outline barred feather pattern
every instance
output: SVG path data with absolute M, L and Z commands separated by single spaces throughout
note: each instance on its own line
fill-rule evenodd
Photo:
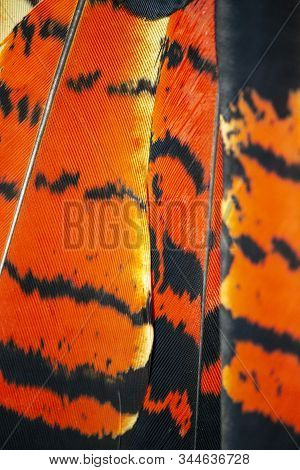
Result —
M 59 0 L 1 0 L 0 5 L 0 387 L 0 446 L 15 449 L 193 449 L 300 448 L 300 415 L 295 406 L 299 393 L 299 224 L 299 108 L 300 65 L 297 42 L 300 19 L 297 0 L 255 0 L 247 5 L 230 0 Z

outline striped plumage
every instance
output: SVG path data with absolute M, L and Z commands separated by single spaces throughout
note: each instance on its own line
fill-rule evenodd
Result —
M 231 1 L 217 3 L 218 51 L 220 74 L 221 127 L 224 145 L 224 171 L 222 281 L 221 296 L 222 308 L 221 312 L 223 377 L 222 411 L 223 415 L 223 446 L 227 448 L 296 448 L 300 442 L 300 410 L 296 404 L 300 391 L 299 361 L 300 345 L 298 309 L 300 277 L 300 247 L 299 243 L 300 223 L 300 144 L 299 109 L 300 64 L 298 54 L 298 30 L 300 22 L 300 12 L 296 1 L 277 1 L 252 2 L 247 6 Z
M 299 63 L 296 40 L 299 17 L 295 0 L 250 2 L 249 6 L 226 0 L 163 1 L 41 0 L 36 2 L 7 0 L 1 2 L 0 31 L 3 41 L 0 53 L 0 252 L 3 262 L 0 285 L 0 444 L 6 448 L 192 449 L 197 448 L 296 448 L 300 442 L 300 415 L 294 405 L 299 394 L 299 323 L 298 319 L 300 254 L 299 247 Z M 268 46 L 289 14 L 290 18 L 269 51 Z M 269 85 L 268 74 L 278 77 Z M 35 155 L 31 172 L 28 165 Z

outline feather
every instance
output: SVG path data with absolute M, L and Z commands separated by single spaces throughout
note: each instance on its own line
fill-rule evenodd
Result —
M 213 185 L 215 161 L 218 133 L 218 114 L 216 110 L 217 80 L 215 45 L 214 2 L 210 0 L 201 0 L 193 2 L 170 18 L 165 42 L 161 57 L 161 67 L 154 108 L 148 185 L 152 255 L 152 304 L 154 323 L 155 340 L 149 385 L 140 418 L 133 430 L 130 442 L 132 446 L 161 448 L 192 448 L 196 446 L 218 448 L 220 444 L 219 394 L 220 390 L 220 363 L 218 350 L 209 358 L 209 352 L 213 347 L 217 348 L 219 331 L 210 318 L 218 319 L 219 245 L 214 247 L 214 259 L 208 267 L 209 242 L 207 238 L 211 228 L 211 208 L 216 216 L 219 209 L 212 201 L 213 188 L 220 201 L 221 178 Z M 199 345 L 204 316 L 207 335 L 203 352 Z M 208 282 L 212 283 L 212 277 L 216 283 L 205 293 Z M 202 369 L 203 358 L 208 368 Z M 205 375 L 202 383 L 200 379 L 201 372 Z M 218 172 L 222 163 L 219 157 Z
M 0 441 L 2 448 L 147 449 L 298 448 L 300 444 L 300 415 L 295 406 L 300 391 L 299 370 L 299 242 L 299 103 L 300 70 L 298 57 L 299 1 L 262 0 L 247 4 L 230 0 L 55 0 L 4 0 L 0 9 L 0 219 Z
M 39 427 L 41 439 L 31 444 L 38 446 L 58 428 L 70 446 L 72 435 L 81 436 L 82 447 L 89 446 L 88 439 L 98 440 L 101 445 L 117 448 L 120 444 L 120 436 L 134 426 L 143 399 L 148 378 L 149 357 L 152 348 L 153 330 L 149 320 L 150 270 L 150 245 L 146 211 L 146 178 L 151 119 L 154 99 L 149 83 L 155 85 L 158 65 L 157 58 L 168 19 L 147 22 L 129 13 L 123 8 L 115 9 L 111 2 L 52 2 L 45 0 L 35 7 L 8 38 L 2 57 L 5 66 L 2 78 L 8 92 L 10 107 L 2 108 L 2 144 L 4 158 L 1 164 L 7 183 L 15 182 L 15 198 L 1 198 L 6 218 L 7 232 L 2 234 L 3 270 L 0 280 L 1 346 L 0 404 L 12 422 L 15 415 L 21 417 L 5 440 L 5 446 L 12 446 L 28 430 Z M 22 77 L 22 87 L 14 85 L 10 69 L 17 62 L 38 77 L 37 68 L 43 73 L 37 83 L 30 77 Z M 16 132 L 23 132 L 19 139 L 12 142 L 11 122 Z M 12 151 L 15 147 L 21 158 L 12 158 Z M 40 111 L 37 119 L 34 109 L 38 101 Z
M 224 149 L 224 180 L 222 253 L 223 277 L 221 292 L 222 309 L 221 318 L 221 344 L 223 368 L 222 377 L 222 448 L 296 449 L 300 443 L 300 413 L 295 404 L 300 394 L 299 363 L 300 344 L 299 315 L 299 239 L 300 228 L 299 195 L 300 168 L 299 161 L 299 94 L 300 74 L 297 33 L 300 22 L 299 2 L 262 1 L 246 5 L 231 1 L 219 1 L 217 11 L 218 50 L 220 69 L 220 92 L 221 126 Z

